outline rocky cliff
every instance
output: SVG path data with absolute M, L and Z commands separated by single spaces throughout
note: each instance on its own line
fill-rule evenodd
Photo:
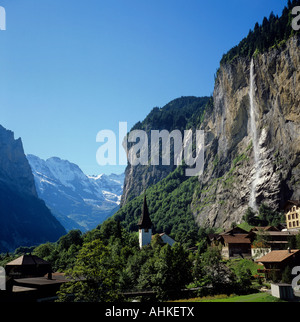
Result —
M 229 64 L 221 64 L 217 77 L 213 96 L 214 100 L 214 107 L 211 114 L 206 117 L 201 127 L 206 133 L 206 167 L 204 173 L 199 179 L 199 188 L 195 192 L 192 204 L 192 209 L 197 222 L 202 226 L 208 226 L 229 227 L 232 222 L 240 223 L 247 206 L 257 207 L 262 203 L 279 210 L 288 199 L 300 199 L 300 193 L 300 78 L 300 43 L 299 36 L 293 36 L 282 48 L 274 48 L 263 54 L 257 54 L 253 59 L 252 71 L 253 75 L 251 80 L 251 63 L 250 58 L 238 58 Z M 258 159 L 254 158 L 256 146 Z M 255 198 L 251 203 L 251 193 Z M 253 136 L 253 127 L 257 134 Z M 254 111 L 251 116 L 251 105 Z M 251 93 L 251 81 L 253 88 Z
M 192 114 L 185 123 L 186 129 L 195 128 L 205 130 L 205 165 L 204 172 L 198 179 L 198 183 L 194 185 L 191 201 L 187 206 L 186 212 L 192 211 L 195 221 L 202 227 L 209 226 L 227 228 L 234 222 L 240 223 L 246 210 L 250 206 L 256 211 L 262 203 L 276 210 L 280 210 L 288 199 L 300 199 L 300 71 L 300 43 L 299 36 L 294 36 L 279 46 L 275 46 L 262 54 L 256 53 L 252 58 L 239 56 L 229 62 L 227 61 L 221 64 L 217 74 L 213 96 L 213 104 L 209 101 L 196 119 Z M 127 167 L 122 205 L 131 210 L 133 215 L 138 204 L 129 201 L 141 193 L 142 189 L 134 189 L 135 186 L 142 187 L 152 186 L 162 179 L 149 168 L 146 176 L 132 167 Z M 119 213 L 121 220 L 126 222 L 126 211 L 121 209 Z M 146 123 L 156 129 L 156 122 L 149 123 L 148 116 L 140 125 Z M 153 207 L 152 211 L 155 218 L 159 209 Z M 177 109 L 172 111 L 173 117 L 181 110 Z M 167 167 L 166 175 L 171 172 Z
M 25 157 L 22 142 L 20 138 L 16 140 L 14 138 L 14 133 L 6 129 L 0 125 L 0 182 L 4 184 L 8 185 L 18 191 L 28 193 L 36 197 L 37 197 L 37 193 L 35 188 L 34 179 L 28 162 Z
M 62 235 L 66 233 L 64 229 L 53 216 L 42 200 L 38 199 L 33 176 L 31 169 L 24 153 L 23 147 L 21 139 L 15 140 L 12 132 L 0 126 L 0 223 L 0 252 L 11 251 L 20 246 L 30 246 L 49 241 L 55 241 Z
M 130 131 L 141 130 L 146 132 L 148 136 L 149 155 L 151 159 L 151 152 L 150 148 L 151 144 L 151 130 L 166 130 L 170 133 L 174 130 L 179 130 L 183 133 L 183 129 L 191 129 L 196 128 L 197 125 L 203 117 L 206 105 L 209 99 L 208 97 L 182 97 L 172 101 L 161 108 L 155 107 L 143 121 L 137 123 Z M 147 188 L 156 184 L 166 177 L 175 170 L 172 147 L 171 144 L 171 152 L 170 165 L 168 166 L 161 165 L 155 166 L 150 164 L 146 166 L 142 165 L 134 166 L 128 165 L 125 171 L 125 177 L 123 193 L 121 201 L 121 207 L 129 201 L 140 195 Z M 131 147 L 128 143 L 128 151 Z

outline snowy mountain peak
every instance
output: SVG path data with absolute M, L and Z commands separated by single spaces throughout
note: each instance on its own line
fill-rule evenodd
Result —
M 89 230 L 94 228 L 109 216 L 113 214 L 113 210 L 118 208 L 123 189 L 124 174 L 118 175 L 114 174 L 110 175 L 103 174 L 95 176 L 88 176 L 83 173 L 79 166 L 66 160 L 63 160 L 57 157 L 52 157 L 46 160 L 43 160 L 36 156 L 32 155 L 26 155 L 33 172 L 35 183 L 39 197 L 45 201 L 47 205 L 61 222 L 67 230 L 77 228 L 83 231 Z

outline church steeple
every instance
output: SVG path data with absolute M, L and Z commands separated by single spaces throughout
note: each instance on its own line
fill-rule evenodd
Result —
M 142 214 L 138 223 L 138 225 L 140 229 L 151 229 L 152 227 L 152 223 L 149 214 L 146 197 L 146 195 L 144 192 L 144 200 L 143 205 Z
M 138 223 L 139 229 L 139 244 L 141 249 L 144 246 L 148 245 L 151 243 L 152 235 L 152 223 L 149 214 L 148 205 L 147 207 L 146 193 L 144 193 L 144 199 L 142 211 L 142 214 Z

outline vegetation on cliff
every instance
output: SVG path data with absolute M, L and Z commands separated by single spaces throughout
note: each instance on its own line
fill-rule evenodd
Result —
M 250 30 L 248 36 L 243 39 L 238 45 L 232 48 L 229 52 L 224 55 L 220 64 L 229 63 L 238 57 L 252 57 L 256 53 L 262 53 L 274 46 L 281 46 L 285 43 L 287 39 L 296 34 L 300 35 L 300 31 L 293 30 L 291 25 L 293 17 L 292 14 L 292 9 L 296 6 L 300 5 L 300 0 L 288 0 L 288 4 L 284 8 L 281 16 L 275 16 L 273 12 L 270 14 L 269 18 L 265 17 L 261 25 L 257 22 L 255 25 L 254 30 Z
M 178 130 L 182 132 L 185 130 L 193 130 L 198 129 L 204 118 L 204 117 L 211 107 L 211 102 L 212 98 L 208 97 L 180 97 L 170 102 L 162 108 L 155 107 L 142 122 L 138 122 L 131 130 L 143 130 L 148 134 L 148 138 L 149 154 L 150 154 L 151 139 L 150 130 L 166 130 L 171 133 L 174 130 Z M 142 165 L 134 166 L 128 165 L 125 172 L 125 178 L 124 189 L 121 202 L 121 206 L 138 196 L 148 187 L 154 185 L 167 176 L 177 168 L 173 163 L 173 147 L 171 143 L 170 157 L 171 161 L 170 166 L 154 166 L 150 164 L 146 166 Z M 128 149 L 132 146 L 129 144 Z

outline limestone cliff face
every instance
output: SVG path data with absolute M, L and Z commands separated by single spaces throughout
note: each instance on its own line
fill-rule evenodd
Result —
M 262 202 L 275 210 L 280 210 L 288 199 L 300 199 L 300 56 L 300 36 L 293 36 L 282 47 L 271 49 L 263 54 L 258 54 L 251 58 L 236 58 L 230 63 L 221 65 L 216 78 L 212 105 L 210 100 L 206 102 L 205 115 L 200 113 L 196 118 L 192 112 L 188 117 L 182 115 L 185 122 L 179 122 L 185 128 L 202 129 L 205 133 L 205 165 L 203 175 L 200 176 L 193 192 L 192 201 L 184 211 L 192 210 L 196 222 L 202 227 L 209 226 L 227 228 L 233 223 L 240 223 L 246 210 L 250 206 L 257 210 Z M 166 168 L 164 173 L 159 167 L 147 167 L 142 171 L 141 167 L 127 167 L 122 203 L 122 206 L 141 193 L 143 188 L 154 185 L 174 169 Z M 180 109 L 172 110 L 167 117 L 161 118 L 162 109 L 150 114 L 142 124 L 146 130 L 166 128 L 170 131 L 176 129 L 177 123 L 165 120 L 172 120 Z M 204 110 L 198 107 L 199 112 Z
M 288 41 L 284 47 L 272 49 L 268 52 L 254 57 L 253 100 L 255 108 L 255 122 L 257 134 L 256 143 L 251 130 L 250 95 L 250 60 L 239 58 L 235 60 L 230 64 L 220 66 L 216 81 L 214 92 L 214 108 L 211 114 L 207 116 L 201 126 L 206 134 L 206 160 L 205 171 L 199 179 L 199 189 L 196 190 L 193 198 L 192 209 L 197 222 L 202 226 L 229 227 L 232 222 L 239 223 L 249 204 L 255 173 L 259 166 L 259 175 L 254 194 L 257 205 L 262 202 L 275 208 L 280 209 L 287 199 L 300 199 L 300 50 L 300 40 L 298 35 Z M 255 165 L 253 152 L 255 143 L 257 147 L 259 158 L 259 164 Z

